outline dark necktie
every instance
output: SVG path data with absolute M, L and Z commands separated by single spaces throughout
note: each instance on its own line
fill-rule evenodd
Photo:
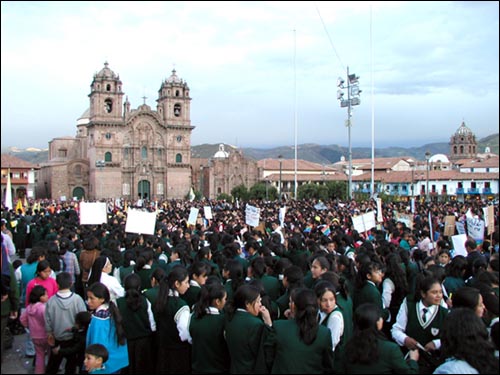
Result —
M 426 320 L 427 320 L 426 315 L 428 311 L 428 309 L 427 308 L 423 308 L 422 316 L 422 320 L 425 324 Z

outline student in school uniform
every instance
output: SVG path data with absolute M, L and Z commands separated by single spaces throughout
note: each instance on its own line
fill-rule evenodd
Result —
M 180 265 L 173 268 L 168 275 L 160 283 L 160 288 L 156 302 L 153 308 L 158 334 L 157 362 L 158 366 L 156 372 L 161 374 L 168 373 L 187 373 L 191 372 L 191 345 L 192 340 L 189 331 L 190 310 L 188 305 L 181 297 L 189 288 L 189 278 L 187 269 Z
M 389 314 L 389 309 L 384 309 L 382 295 L 379 289 L 379 286 L 382 282 L 383 276 L 383 272 L 381 268 L 381 263 L 371 261 L 362 264 L 357 274 L 353 298 L 353 306 L 354 310 L 363 303 L 372 303 L 378 306 L 382 310 L 384 321 L 388 320 Z
M 229 350 L 231 360 L 230 373 L 235 374 L 253 374 L 266 372 L 266 367 L 262 345 L 266 335 L 272 326 L 272 322 L 269 311 L 262 305 L 260 291 L 255 286 L 243 284 L 237 289 L 234 295 L 232 303 L 228 306 L 227 313 L 228 317 L 225 323 L 225 335 Z
M 444 307 L 442 287 L 440 282 L 433 274 L 421 274 L 417 281 L 417 290 L 415 296 L 409 295 L 403 300 L 394 324 L 391 330 L 392 337 L 397 344 L 403 347 L 404 351 L 425 348 L 426 353 L 420 356 L 419 366 L 422 373 L 432 372 L 437 365 L 436 352 L 441 347 L 440 335 L 444 320 L 448 314 L 448 309 Z
M 392 373 L 403 374 L 417 374 L 419 369 L 418 364 L 419 354 L 418 350 L 410 350 L 408 362 L 405 360 L 401 351 L 397 344 L 387 339 L 382 330 L 384 322 L 382 316 L 382 312 L 378 305 L 370 303 L 363 303 L 355 310 L 354 317 L 354 323 L 355 327 L 353 336 L 348 342 L 346 346 L 345 359 L 336 369 L 338 373 L 355 374 L 388 374 Z
M 289 373 L 320 374 L 333 373 L 333 354 L 331 336 L 329 329 L 318 322 L 318 302 L 315 292 L 306 288 L 297 288 L 292 293 L 291 309 L 293 318 L 286 320 L 279 320 L 274 323 L 273 329 L 266 339 L 264 346 L 266 362 L 272 373 L 291 374 Z
M 190 287 L 182 297 L 187 303 L 192 312 L 194 306 L 197 302 L 201 291 L 201 287 L 204 285 L 208 277 L 209 267 L 206 263 L 197 261 L 190 265 L 188 270 L 190 281 L 189 280 Z
M 122 321 L 128 346 L 129 366 L 127 370 L 128 374 L 151 373 L 155 371 L 154 367 L 152 354 L 153 348 L 153 334 L 156 330 L 156 324 L 153 314 L 151 304 L 144 295 L 141 294 L 142 282 L 141 277 L 135 273 L 125 276 L 124 282 L 125 296 L 117 299 L 117 305 L 122 317 Z
M 228 373 L 230 361 L 228 348 L 224 335 L 224 329 L 225 319 L 223 311 L 227 298 L 227 293 L 223 285 L 219 281 L 208 285 L 201 286 L 200 297 L 194 308 L 190 321 L 189 327 L 189 331 L 192 338 L 192 374 L 219 374 Z

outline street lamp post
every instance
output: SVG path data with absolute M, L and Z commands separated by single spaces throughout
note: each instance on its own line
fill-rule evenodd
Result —
M 281 155 L 278 156 L 280 168 L 279 173 L 279 197 L 281 200 L 282 186 L 282 160 L 283 156 Z
M 429 160 L 431 155 L 429 151 L 428 150 L 425 154 L 426 164 L 426 202 L 430 201 L 429 200 Z
M 347 67 L 347 86 L 344 86 L 346 82 L 343 78 L 339 77 L 336 85 L 340 88 L 337 93 L 337 98 L 340 102 L 341 108 L 347 107 L 347 115 L 346 126 L 348 129 L 349 166 L 348 175 L 348 197 L 350 201 L 352 198 L 352 159 L 351 136 L 351 128 L 352 124 L 351 120 L 352 114 L 352 107 L 360 104 L 360 100 L 359 96 L 361 92 L 359 88 L 359 77 L 354 74 L 349 74 L 349 67 Z M 344 93 L 343 89 L 346 89 L 347 93 L 347 99 L 343 99 Z

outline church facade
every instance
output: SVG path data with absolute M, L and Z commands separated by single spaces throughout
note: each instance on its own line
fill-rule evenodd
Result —
M 136 109 L 132 109 L 127 97 L 123 102 L 124 93 L 121 78 L 105 63 L 103 68 L 94 75 L 90 88 L 89 101 L 89 108 L 77 121 L 77 133 L 75 137 L 67 137 L 55 138 L 49 142 L 48 163 L 42 165 L 38 175 L 37 188 L 37 196 L 55 199 L 103 199 L 120 197 L 131 200 L 141 199 L 173 199 L 186 197 L 192 185 L 191 164 L 191 134 L 194 128 L 191 124 L 189 86 L 173 72 L 161 84 L 158 94 L 156 109 L 152 109 L 145 102 Z

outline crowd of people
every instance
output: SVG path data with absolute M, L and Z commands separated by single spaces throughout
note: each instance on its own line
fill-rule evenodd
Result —
M 141 201 L 141 209 L 157 212 L 154 235 L 126 232 L 127 207 L 134 207 L 134 202 L 108 201 L 108 222 L 98 225 L 80 225 L 77 202 L 54 202 L 46 200 L 24 211 L 2 210 L 2 360 L 4 351 L 4 332 L 16 323 L 26 328 L 25 355 L 33 358 L 34 374 L 57 374 L 64 359 L 64 373 L 241 373 L 498 373 L 499 244 L 498 205 L 494 206 L 494 229 L 479 239 L 468 236 L 464 244 L 467 256 L 454 252 L 451 236 L 445 235 L 445 217 L 451 215 L 467 227 L 466 215 L 483 218 L 486 201 L 479 200 L 430 203 L 389 202 L 377 207 L 376 201 L 355 202 L 295 200 L 237 202 L 172 200 L 157 202 Z M 374 210 L 382 221 L 366 232 L 356 232 L 352 217 Z M 249 226 L 245 216 L 245 204 L 260 208 L 259 226 Z M 188 224 L 191 207 L 199 208 L 196 224 Z M 412 217 L 411 226 L 398 219 L 398 212 Z M 211 207 L 211 219 L 205 217 L 204 209 Z

